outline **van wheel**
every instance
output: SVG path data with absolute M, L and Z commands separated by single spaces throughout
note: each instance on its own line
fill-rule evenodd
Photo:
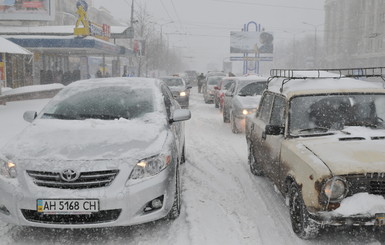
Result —
M 166 217 L 166 219 L 175 219 L 179 217 L 181 210 L 181 191 L 180 178 L 179 167 L 177 167 L 176 174 L 176 178 L 175 176 L 176 181 L 175 186 L 176 184 L 175 191 L 174 202 L 170 211 Z
M 248 161 L 250 168 L 251 173 L 257 176 L 262 176 L 264 175 L 261 164 L 257 163 L 254 156 L 252 152 L 252 145 L 250 145 L 248 152 Z
M 302 196 L 296 184 L 292 183 L 290 187 L 289 194 L 289 205 L 290 215 L 292 226 L 293 232 L 299 237 L 303 239 L 312 239 L 317 237 L 320 229 L 320 225 L 310 218 L 307 210 L 305 206 L 303 201 Z
M 186 159 L 185 154 L 185 145 L 184 143 L 182 150 L 181 158 L 180 163 L 181 164 L 185 163 Z

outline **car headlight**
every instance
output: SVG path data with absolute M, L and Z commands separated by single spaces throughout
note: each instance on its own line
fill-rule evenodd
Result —
M 16 164 L 13 162 L 9 160 L 6 160 L 0 159 L 0 174 L 8 178 L 15 178 L 17 177 Z
M 242 112 L 243 115 L 248 115 L 249 113 L 249 111 L 245 109 L 243 109 Z
M 182 97 L 184 97 L 188 94 L 184 91 L 182 91 L 182 93 L 181 91 L 179 95 Z
M 323 192 L 329 202 L 338 202 L 342 200 L 346 195 L 348 191 L 347 184 L 345 180 L 343 178 L 339 177 L 335 177 L 326 181 L 323 187 Z
M 153 176 L 159 173 L 169 165 L 171 161 L 171 156 L 169 155 L 164 155 L 162 154 L 160 155 L 142 160 L 137 163 L 131 173 L 129 179 L 137 180 L 140 179 Z

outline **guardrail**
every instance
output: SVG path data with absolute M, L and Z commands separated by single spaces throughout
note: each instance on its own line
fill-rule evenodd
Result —
M 7 101 L 8 102 L 25 100 L 29 100 L 40 99 L 51 98 L 57 94 L 62 88 L 59 88 L 55 89 L 45 90 L 39 91 L 27 92 L 14 94 L 4 95 L 0 95 L 0 105 L 5 105 Z

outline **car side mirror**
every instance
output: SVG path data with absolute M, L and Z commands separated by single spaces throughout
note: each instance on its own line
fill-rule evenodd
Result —
M 37 112 L 35 111 L 28 111 L 24 112 L 23 116 L 24 120 L 31 123 L 37 116 Z
M 279 135 L 284 134 L 284 127 L 283 127 L 279 125 L 266 125 L 265 130 L 265 134 L 268 135 Z
M 170 122 L 171 124 L 175 122 L 185 121 L 190 119 L 191 117 L 191 111 L 187 109 L 178 109 L 174 111 L 173 116 L 170 120 Z

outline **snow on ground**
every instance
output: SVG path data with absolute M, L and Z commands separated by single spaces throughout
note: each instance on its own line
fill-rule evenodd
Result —
M 174 221 L 161 220 L 156 222 L 129 227 L 110 228 L 104 229 L 70 230 L 26 228 L 12 226 L 0 222 L 0 245 L 7 244 L 132 244 L 202 245 L 274 244 L 382 244 L 376 240 L 375 234 L 368 229 L 335 229 L 331 228 L 324 231 L 318 239 L 311 241 L 301 240 L 292 232 L 288 209 L 285 205 L 282 196 L 276 192 L 273 185 L 267 178 L 253 176 L 250 172 L 247 163 L 247 155 L 245 134 L 236 135 L 231 133 L 230 125 L 223 123 L 222 116 L 213 104 L 204 104 L 202 95 L 197 93 L 194 87 L 190 100 L 190 108 L 192 112 L 192 119 L 186 122 L 186 153 L 187 161 L 182 167 L 182 173 L 183 205 L 180 217 Z M 0 106 L 0 146 L 4 145 L 9 139 L 17 134 L 28 123 L 22 120 L 23 112 L 27 110 L 40 110 L 48 100 L 30 100 L 32 101 L 11 102 L 4 106 Z

